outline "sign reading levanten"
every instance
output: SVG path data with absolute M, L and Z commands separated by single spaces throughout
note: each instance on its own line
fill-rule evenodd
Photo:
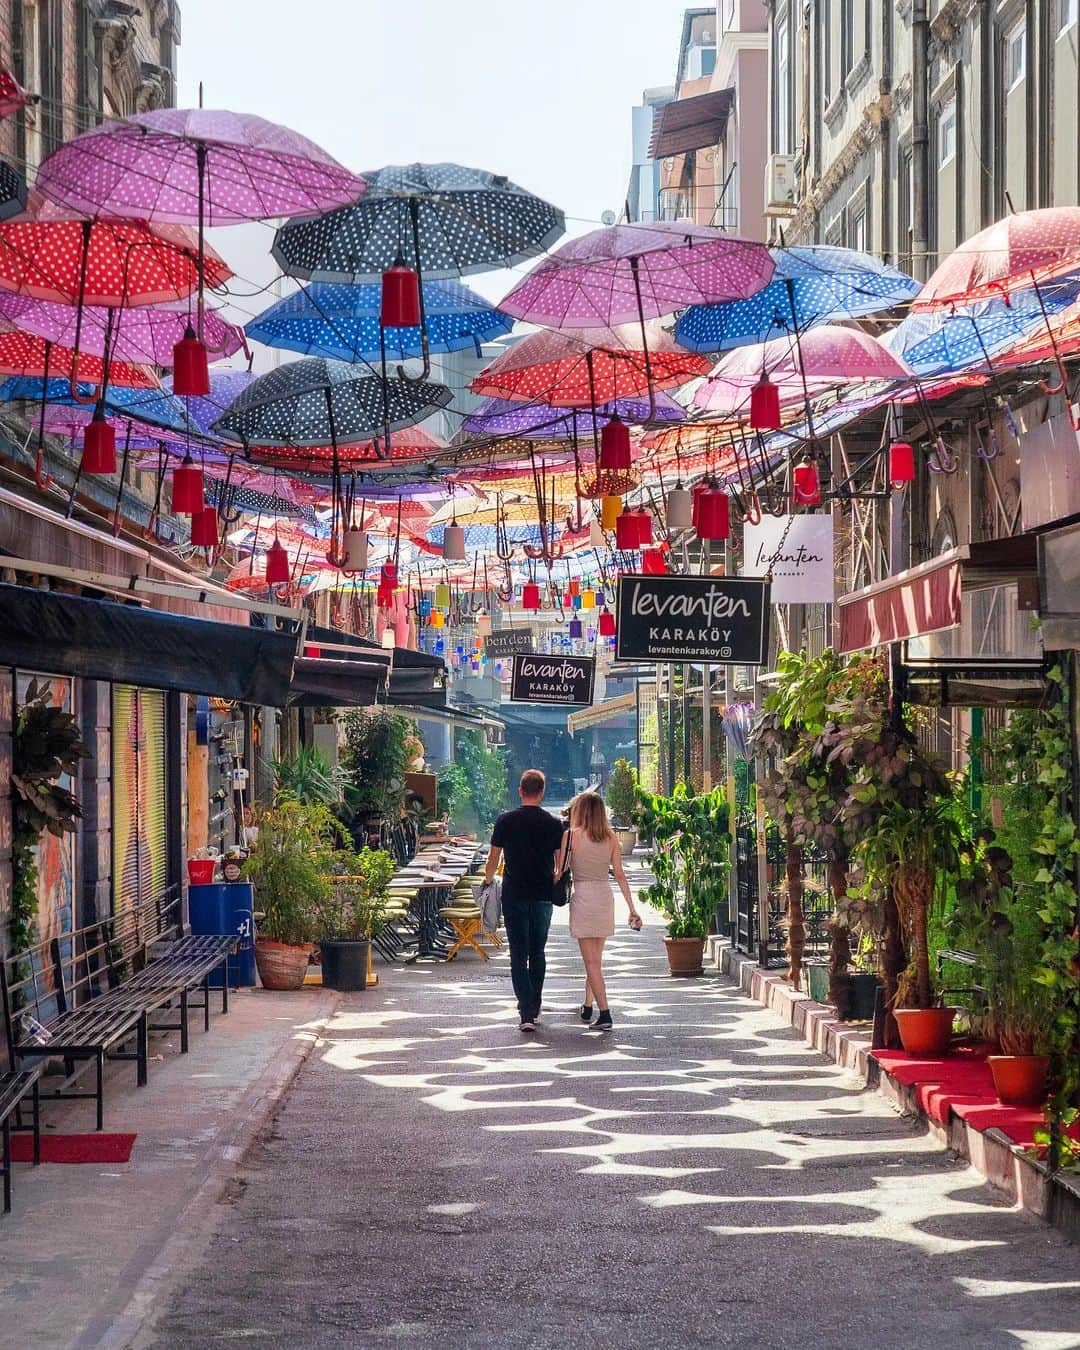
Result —
M 766 580 L 738 577 L 624 575 L 619 580 L 616 655 L 619 660 L 722 663 L 758 666 L 767 663 L 770 614 L 770 586 Z
M 528 652 L 532 650 L 534 643 L 532 632 L 527 629 L 505 629 L 492 632 L 485 639 L 485 650 L 488 658 L 497 658 L 508 657 L 520 652 Z
M 514 655 L 511 680 L 511 701 L 563 705 L 588 705 L 593 703 L 595 668 L 595 657 L 527 653 Z
M 833 603 L 835 596 L 833 521 L 828 514 L 806 514 L 776 517 L 766 514 L 758 525 L 747 523 L 744 528 L 743 551 L 743 574 L 754 576 L 772 575 L 771 603 Z

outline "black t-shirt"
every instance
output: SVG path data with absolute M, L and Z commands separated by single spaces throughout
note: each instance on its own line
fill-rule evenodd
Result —
M 551 903 L 555 851 L 560 847 L 564 828 L 561 822 L 539 806 L 527 805 L 501 814 L 495 822 L 491 843 L 503 850 L 505 862 L 502 892 L 503 900 L 521 900 Z

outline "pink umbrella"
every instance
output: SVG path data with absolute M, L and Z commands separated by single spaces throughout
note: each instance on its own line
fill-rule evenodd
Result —
M 174 347 L 183 337 L 190 320 L 188 306 L 181 302 L 161 306 L 115 310 L 97 306 L 83 306 L 79 352 L 99 357 L 105 355 L 107 338 L 110 358 L 167 367 L 173 365 Z M 8 319 L 20 329 L 62 346 L 73 347 L 79 322 L 79 310 L 73 306 L 0 291 L 0 317 Z M 227 322 L 214 310 L 204 314 L 204 337 L 212 354 L 223 357 L 231 355 L 244 346 L 243 330 Z M 83 371 L 83 378 L 92 378 Z M 109 338 L 110 316 L 112 332 Z
M 37 102 L 37 96 L 24 89 L 6 68 L 0 67 L 0 118 L 6 117 L 18 111 L 22 108 Z
M 857 380 L 903 379 L 913 376 L 910 367 L 876 338 L 858 329 L 829 324 L 806 331 L 796 342 L 786 337 L 736 349 L 725 356 L 715 368 L 712 377 L 746 385 L 757 383 L 764 369 L 775 383 L 801 385 L 803 378 L 832 384 Z

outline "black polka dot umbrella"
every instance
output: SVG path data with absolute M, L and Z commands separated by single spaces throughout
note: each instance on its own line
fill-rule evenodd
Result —
M 0 220 L 6 220 L 26 209 L 27 191 L 25 180 L 8 162 L 0 160 Z

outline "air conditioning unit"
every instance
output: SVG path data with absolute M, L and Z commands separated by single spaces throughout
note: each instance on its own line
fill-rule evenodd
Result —
M 792 154 L 774 154 L 768 157 L 766 173 L 765 215 L 778 215 L 794 213 L 795 208 L 796 186 L 796 156 Z

